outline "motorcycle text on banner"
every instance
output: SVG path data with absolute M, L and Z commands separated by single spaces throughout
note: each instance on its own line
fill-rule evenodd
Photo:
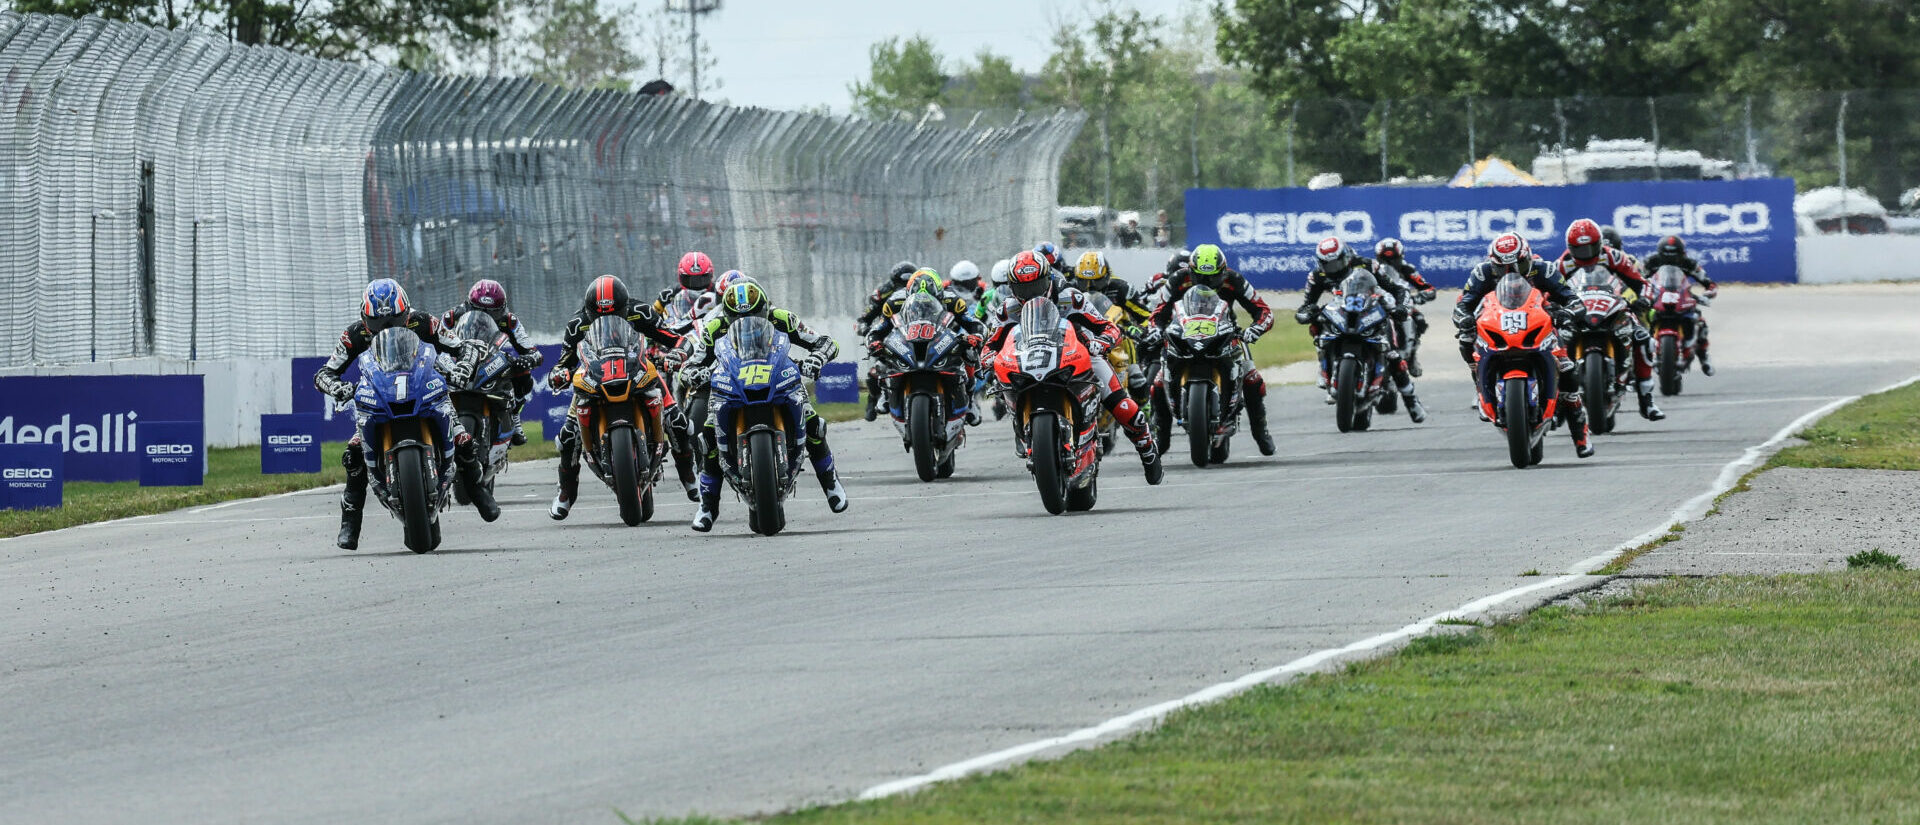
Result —
M 147 421 L 142 423 L 137 441 L 141 455 L 140 486 L 199 486 L 203 484 L 207 466 L 203 421 Z
M 0 510 L 24 510 L 63 507 L 63 492 L 65 453 L 59 444 L 30 444 L 26 445 L 0 445 Z

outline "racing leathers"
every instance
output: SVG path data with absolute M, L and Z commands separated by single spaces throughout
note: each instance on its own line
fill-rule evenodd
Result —
M 355 415 L 355 433 L 341 456 L 347 476 L 341 499 L 342 522 L 337 544 L 341 549 L 356 550 L 369 479 L 367 452 L 359 415 Z M 356 388 L 340 376 L 372 344 L 374 335 L 364 319 L 347 327 L 329 358 L 314 375 L 313 382 L 317 390 L 343 404 L 351 402 Z M 479 462 L 477 445 L 461 424 L 452 407 L 450 396 L 442 396 L 440 413 L 449 421 L 455 461 L 459 468 L 460 480 L 474 505 L 485 521 L 497 520 L 500 510 L 489 492 L 477 482 L 483 473 Z M 428 312 L 413 310 L 394 326 L 403 326 L 441 353 L 457 358 L 455 378 L 473 374 L 482 350 L 479 345 L 463 342 Z
M 507 431 L 513 435 L 516 446 L 525 440 L 521 432 L 521 413 L 531 397 L 534 381 L 531 370 L 541 362 L 541 355 L 526 329 L 510 311 L 502 311 L 498 325 L 516 354 L 510 374 L 514 400 L 510 413 L 510 426 Z M 444 327 L 451 330 L 466 313 L 477 310 L 466 304 L 460 304 L 443 313 L 441 320 Z
M 1664 266 L 1676 266 L 1689 278 L 1707 289 L 1710 298 L 1717 296 L 1717 285 L 1706 273 L 1701 265 L 1694 259 L 1684 254 L 1666 255 L 1657 251 L 1641 260 L 1642 270 L 1650 276 Z M 1712 376 L 1714 371 L 1708 356 L 1708 327 L 1704 315 L 1696 309 L 1694 320 L 1697 340 L 1695 353 L 1704 374 Z M 1643 294 L 1649 301 L 1657 296 Z
M 977 306 L 948 287 L 933 295 L 953 318 L 958 331 L 967 338 L 962 355 L 966 372 L 962 386 L 972 387 L 979 370 L 980 346 L 985 325 L 976 314 Z M 869 378 L 868 390 L 871 397 L 880 398 L 884 396 L 885 387 L 879 372 L 879 357 L 884 349 L 884 343 L 894 329 L 893 320 L 911 296 L 907 288 L 902 288 L 889 296 L 877 321 L 866 334 L 865 345 L 868 352 L 875 356 L 875 367 Z M 887 399 L 885 403 L 890 412 L 897 417 L 904 414 L 899 408 L 899 399 Z M 969 408 L 967 420 L 970 425 L 976 425 L 980 422 L 977 411 Z
M 1243 405 L 1248 415 L 1249 429 L 1263 455 L 1273 455 L 1274 447 L 1267 428 L 1264 402 L 1266 391 L 1264 380 L 1253 361 L 1249 345 L 1272 328 L 1274 321 L 1271 309 L 1237 270 L 1224 266 L 1215 277 L 1217 285 L 1212 287 L 1228 305 L 1237 305 L 1249 315 L 1250 321 L 1242 333 L 1243 341 L 1237 352 L 1243 377 L 1241 388 Z M 1169 275 L 1162 283 L 1162 299 L 1149 318 L 1154 331 L 1148 336 L 1156 345 L 1163 337 L 1165 329 L 1171 321 L 1174 306 L 1189 290 L 1202 285 L 1190 267 L 1184 267 Z
M 1104 356 L 1119 343 L 1123 334 L 1120 328 L 1094 311 L 1085 293 L 1066 285 L 1062 277 L 1049 273 L 1050 293 L 1059 309 L 1061 317 L 1078 331 L 1089 351 L 1090 370 L 1102 395 L 1100 401 L 1127 435 L 1139 454 L 1149 484 L 1160 484 L 1163 472 L 1155 442 L 1142 408 L 1129 394 L 1123 381 Z M 1003 300 L 1001 325 L 991 331 L 984 343 L 985 351 L 997 358 L 1019 324 L 1022 303 L 1010 295 Z M 1016 454 L 1023 458 L 1029 457 L 1029 448 L 1016 424 Z
M 717 428 L 718 403 L 709 403 L 707 419 L 698 423 L 703 455 L 699 479 L 699 507 L 692 528 L 703 533 L 710 530 L 717 517 L 723 476 L 720 461 L 721 451 L 732 447 L 733 433 Z M 804 446 L 815 474 L 833 512 L 844 512 L 849 506 L 847 494 L 838 479 L 833 455 L 825 437 L 826 422 L 817 413 L 810 397 L 802 404 Z M 784 309 L 770 307 L 766 316 L 774 328 L 787 335 L 790 343 L 810 353 L 800 365 L 805 378 L 811 379 L 839 353 L 838 344 L 831 337 L 814 332 L 795 315 Z M 711 371 L 716 359 L 716 345 L 730 328 L 734 318 L 724 313 L 707 319 L 701 328 L 697 359 L 689 364 L 688 370 Z
M 1586 267 L 1600 266 L 1618 278 L 1636 295 L 1625 331 L 1631 340 L 1621 342 L 1630 351 L 1640 412 L 1643 418 L 1657 421 L 1666 417 L 1655 402 L 1653 394 L 1653 371 L 1650 333 L 1642 321 L 1640 311 L 1648 305 L 1648 285 L 1631 257 L 1625 253 L 1602 245 L 1597 258 L 1585 261 L 1576 260 L 1569 250 L 1553 263 L 1554 274 L 1564 282 L 1570 281 L 1573 274 Z M 1616 370 L 1623 369 L 1625 364 L 1616 364 Z
M 694 488 L 692 437 L 690 428 L 664 377 L 649 386 L 643 398 L 649 413 L 661 423 L 681 481 L 691 495 Z M 576 393 L 571 400 L 566 421 L 557 439 L 559 453 L 558 492 L 550 510 L 550 516 L 557 520 L 565 518 L 577 496 L 582 444 L 579 419 L 582 408 L 589 400 Z M 548 379 L 550 387 L 557 391 L 571 385 L 573 372 L 578 364 L 578 346 L 599 315 L 586 306 L 567 322 L 558 360 Z M 661 318 L 647 302 L 633 298 L 624 310 L 615 314 L 664 351 L 681 345 L 682 337 L 663 327 Z
M 1403 331 L 1406 338 L 1407 359 L 1410 376 L 1419 378 L 1423 371 L 1417 356 L 1421 340 L 1430 326 L 1419 306 L 1434 299 L 1438 291 L 1415 267 L 1402 256 L 1396 258 L 1384 257 L 1373 259 L 1379 272 L 1391 272 L 1396 275 L 1410 287 L 1409 318 L 1406 324 L 1411 328 Z
M 1469 366 L 1477 391 L 1476 409 L 1485 410 L 1484 399 L 1494 397 L 1493 382 L 1499 378 L 1483 367 L 1477 356 L 1477 316 L 1482 299 L 1492 293 L 1503 276 L 1492 262 L 1482 262 L 1470 273 L 1454 308 L 1453 317 L 1462 358 Z M 1550 368 L 1542 373 L 1556 376 L 1558 407 L 1562 420 L 1566 422 L 1577 451 L 1583 458 L 1593 453 L 1588 438 L 1588 419 L 1574 366 L 1556 335 L 1552 350 L 1541 350 L 1542 357 L 1550 360 Z M 1542 291 L 1560 322 L 1579 305 L 1578 296 L 1554 270 L 1538 257 L 1533 257 L 1524 277 L 1535 289 Z
M 1392 337 L 1386 357 L 1387 372 L 1402 400 L 1410 419 L 1416 423 L 1423 423 L 1426 418 L 1425 408 L 1418 398 L 1408 357 L 1410 344 L 1404 322 L 1410 318 L 1416 294 L 1398 275 L 1398 270 L 1381 264 L 1370 258 L 1355 255 L 1352 265 L 1342 277 L 1358 269 L 1371 273 L 1379 289 L 1386 293 L 1384 303 L 1394 321 L 1388 328 Z M 1321 332 L 1319 300 L 1324 293 L 1337 290 L 1340 284 L 1328 273 L 1315 269 L 1308 273 L 1301 304 L 1295 314 L 1296 321 L 1306 326 L 1317 347 Z M 1326 389 L 1330 404 L 1334 399 L 1329 361 L 1320 353 L 1320 385 Z

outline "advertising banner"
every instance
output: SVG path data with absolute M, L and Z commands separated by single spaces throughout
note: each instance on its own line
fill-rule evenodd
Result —
M 1219 243 L 1231 265 L 1262 289 L 1301 289 L 1314 262 L 1314 248 L 1323 237 L 1337 235 L 1371 258 L 1376 241 L 1393 236 L 1404 243 L 1408 259 L 1437 287 L 1458 287 L 1483 256 L 1491 239 L 1511 230 L 1524 236 L 1538 255 L 1551 261 L 1565 251 L 1564 234 L 1569 223 L 1584 216 L 1620 230 L 1626 250 L 1643 258 L 1666 235 L 1680 235 L 1692 256 L 1718 281 L 1794 282 L 1796 278 L 1794 187 L 1790 178 L 1732 181 L 1614 182 L 1573 185 L 1472 188 L 1426 187 L 1347 187 L 1328 189 L 1189 189 L 1186 194 L 1189 246 Z
M 354 428 L 351 409 L 335 411 L 332 401 L 314 386 L 313 376 L 326 361 L 327 357 L 296 357 L 291 361 L 291 397 L 293 413 L 317 415 L 322 421 L 320 435 L 322 441 L 346 441 L 352 439 Z M 342 377 L 350 384 L 357 383 L 359 376 L 358 359 L 349 365 Z
M 534 388 L 527 406 L 522 412 L 523 425 L 537 423 L 541 425 L 541 436 L 548 440 L 556 439 L 572 397 L 570 388 L 555 392 L 550 390 L 546 382 L 548 374 L 557 362 L 561 347 L 557 344 L 537 346 L 543 357 L 540 365 L 533 370 Z
M 204 421 L 204 396 L 202 375 L 148 376 L 100 375 L 92 376 L 0 377 L 0 445 L 58 444 L 64 450 L 64 476 L 67 481 L 129 481 L 139 478 L 142 457 L 137 447 L 138 432 L 147 421 Z
M 322 467 L 322 440 L 321 433 L 324 421 L 319 415 L 310 414 L 261 415 L 261 466 L 263 474 L 314 473 L 320 472 Z
M 59 444 L 25 444 L 21 445 L 0 445 L 0 509 L 15 509 L 60 508 L 63 500 L 64 452 Z
M 855 403 L 859 401 L 859 383 L 856 363 L 835 362 L 823 365 L 815 386 L 816 399 L 820 403 Z
M 141 457 L 139 480 L 140 486 L 198 486 L 203 483 L 206 466 L 204 443 L 204 424 L 200 421 L 145 421 L 140 427 L 137 441 Z

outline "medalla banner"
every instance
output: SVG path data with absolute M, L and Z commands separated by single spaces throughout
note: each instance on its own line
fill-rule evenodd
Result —
M 1792 179 L 1771 178 L 1734 181 L 1612 182 L 1562 186 L 1478 188 L 1418 187 L 1349 187 L 1329 189 L 1188 189 L 1186 195 L 1189 245 L 1219 243 L 1231 265 L 1262 289 L 1300 289 L 1314 263 L 1314 247 L 1327 236 L 1337 235 L 1370 257 L 1376 242 L 1389 236 L 1403 241 L 1409 260 L 1436 286 L 1460 287 L 1493 238 L 1510 230 L 1524 236 L 1539 256 L 1551 260 L 1563 253 L 1566 225 L 1584 216 L 1619 229 L 1628 252 L 1645 257 L 1665 235 L 1680 235 L 1691 254 L 1716 280 L 1790 282 L 1797 280 Z
M 139 479 L 143 456 L 138 447 L 138 433 L 143 421 L 204 421 L 203 377 L 199 375 L 90 375 L 86 376 L 12 377 L 0 378 L 0 444 L 59 444 L 64 452 L 65 481 L 126 481 Z

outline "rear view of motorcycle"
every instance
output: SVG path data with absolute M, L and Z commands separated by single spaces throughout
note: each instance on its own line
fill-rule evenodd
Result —
M 441 540 L 439 513 L 449 505 L 448 491 L 454 476 L 452 420 L 447 413 L 448 385 L 436 368 L 435 351 L 406 328 L 391 328 L 376 334 L 368 351 L 360 357 L 361 376 L 354 397 L 354 411 L 365 445 L 371 492 L 402 523 L 405 546 L 419 554 L 436 549 Z
M 892 325 L 880 363 L 890 411 L 907 449 L 911 452 L 919 479 L 928 482 L 953 475 L 956 451 L 965 440 L 966 418 L 972 399 L 964 361 L 967 345 L 947 310 L 932 294 L 917 292 L 910 296 L 891 320 Z
M 1558 369 L 1554 351 L 1559 341 L 1543 295 L 1518 274 L 1508 274 L 1498 283 L 1492 300 L 1482 301 L 1477 318 L 1479 383 L 1482 390 L 1482 410 L 1506 436 L 1512 465 L 1523 470 L 1544 459 L 1544 435 L 1555 423 Z
M 1384 304 L 1377 282 L 1371 273 L 1360 271 L 1346 277 L 1339 288 L 1338 299 L 1322 307 L 1318 347 L 1322 370 L 1333 378 L 1337 428 L 1341 432 L 1370 429 L 1374 410 L 1383 400 L 1395 397 L 1386 387 L 1386 355 L 1390 347 L 1389 313 Z
M 662 380 L 651 360 L 646 358 L 640 336 L 623 317 L 605 316 L 596 319 L 579 345 L 579 367 L 575 372 L 573 385 L 578 413 L 582 452 L 587 467 L 614 492 L 622 522 L 631 527 L 651 519 L 655 508 L 654 488 L 662 475 L 667 446 L 664 425 L 646 401 Z
M 1101 454 L 1096 428 L 1102 411 L 1092 360 L 1093 356 L 1076 330 L 1062 317 L 1052 299 L 1042 296 L 1025 302 L 1016 334 L 1008 337 L 994 364 L 1013 413 L 1016 437 L 1026 455 L 1044 507 L 1051 514 L 1092 509 L 1097 501 L 1097 478 Z
M 1190 457 L 1195 466 L 1203 467 L 1227 461 L 1242 406 L 1239 390 L 1243 376 L 1239 348 L 1243 346 L 1231 306 L 1215 291 L 1202 287 L 1189 290 L 1174 307 L 1172 320 L 1165 333 L 1164 370 L 1170 405 L 1188 436 Z

